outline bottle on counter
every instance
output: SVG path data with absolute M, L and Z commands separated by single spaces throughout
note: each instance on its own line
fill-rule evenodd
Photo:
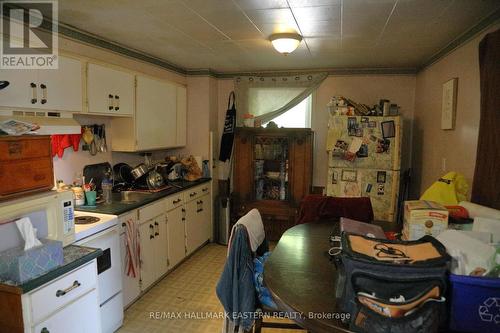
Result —
M 113 186 L 111 180 L 109 179 L 104 179 L 101 184 L 103 198 L 105 204 L 110 204 L 112 201 L 112 190 Z

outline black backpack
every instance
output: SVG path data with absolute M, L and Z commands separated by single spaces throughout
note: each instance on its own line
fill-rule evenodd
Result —
M 337 289 L 338 303 L 342 311 L 350 313 L 350 329 L 356 332 L 436 332 L 445 322 L 446 315 L 445 294 L 447 286 L 447 269 L 450 258 L 444 246 L 433 237 L 426 236 L 416 241 L 395 241 L 376 239 L 354 234 L 342 233 L 342 243 L 341 264 L 338 270 Z

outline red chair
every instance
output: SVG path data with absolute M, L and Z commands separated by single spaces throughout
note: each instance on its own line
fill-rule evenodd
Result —
M 338 220 L 342 217 L 348 218 L 368 223 L 372 222 L 374 218 L 373 211 L 370 198 L 366 197 L 350 198 L 332 197 L 319 195 L 307 195 L 301 202 L 299 210 L 299 217 L 296 224 L 308 223 L 329 220 Z

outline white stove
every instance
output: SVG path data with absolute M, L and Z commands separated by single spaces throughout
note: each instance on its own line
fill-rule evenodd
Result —
M 75 241 L 78 241 L 95 234 L 104 230 L 112 227 L 118 224 L 118 216 L 114 215 L 106 214 L 93 213 L 82 211 L 74 211 L 75 221 Z M 79 224 L 78 221 L 80 219 L 87 216 L 92 218 L 96 218 L 99 220 L 92 222 L 94 223 Z
M 115 215 L 102 214 L 79 211 L 75 211 L 75 233 L 76 245 L 86 246 L 95 248 L 99 248 L 104 252 L 101 256 L 97 258 L 97 267 L 101 316 L 102 333 L 113 333 L 123 324 L 123 303 L 122 280 L 122 267 L 120 249 L 120 242 L 118 222 L 118 217 Z

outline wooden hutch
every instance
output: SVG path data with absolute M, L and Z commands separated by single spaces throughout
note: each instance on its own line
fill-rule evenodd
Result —
M 262 216 L 267 238 L 273 241 L 277 241 L 286 230 L 294 225 L 297 217 L 300 202 L 304 196 L 310 193 L 312 183 L 313 133 L 311 129 L 294 128 L 284 129 L 244 128 L 237 128 L 235 132 L 234 147 L 233 191 L 231 196 L 232 200 L 231 219 L 232 224 L 253 208 L 257 208 Z

